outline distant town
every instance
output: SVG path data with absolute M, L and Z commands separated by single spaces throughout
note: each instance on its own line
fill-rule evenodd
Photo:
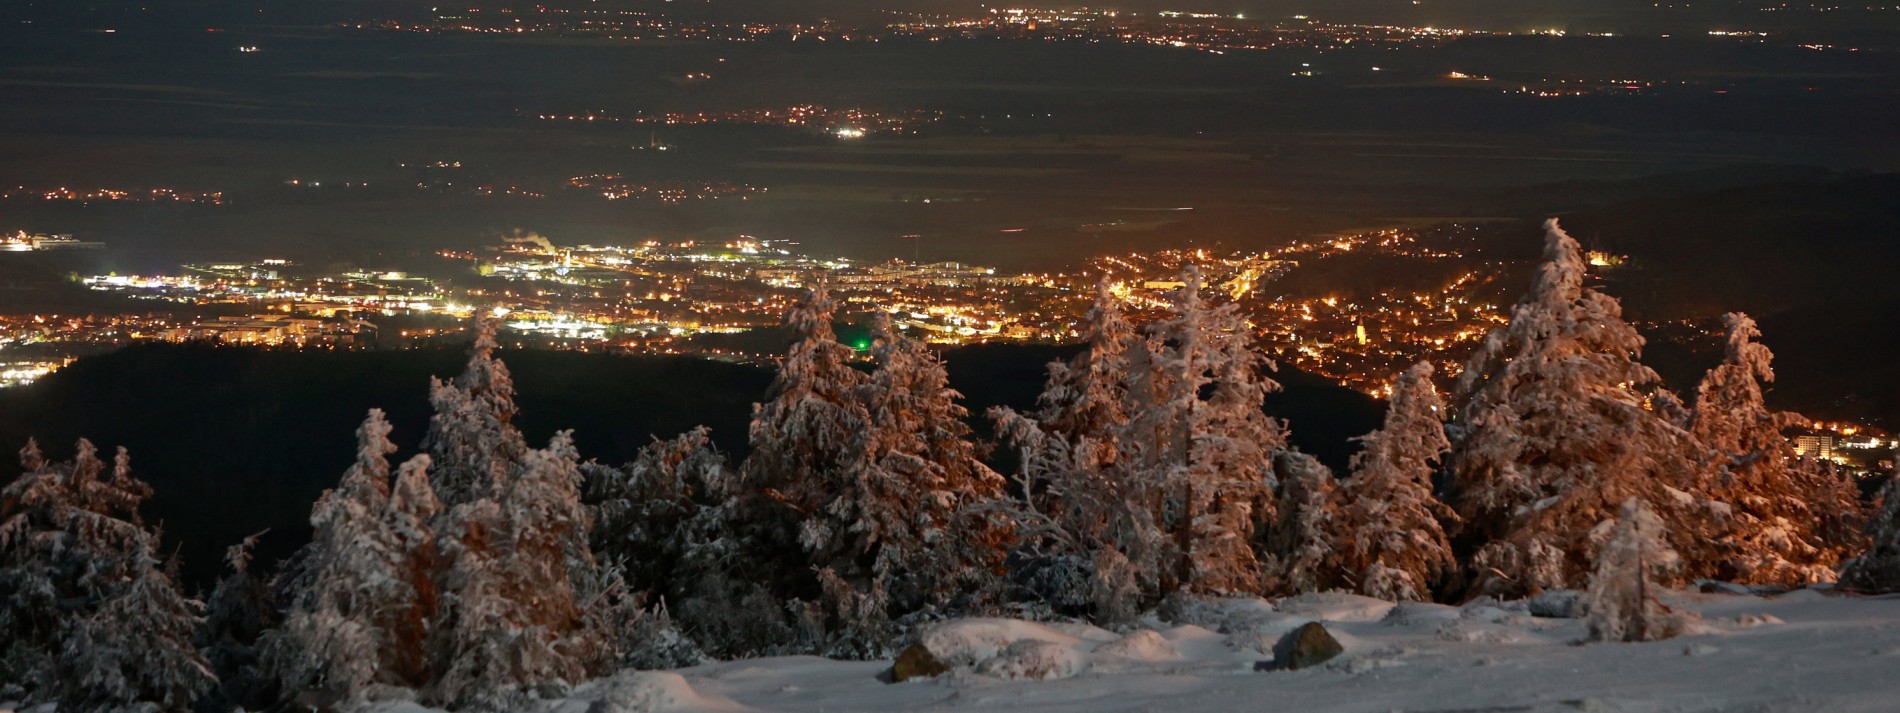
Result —
M 745 363 L 771 363 L 783 349 L 770 332 L 806 288 L 824 283 L 847 315 L 889 312 L 895 324 L 927 342 L 947 346 L 997 342 L 1068 343 L 1098 283 L 1104 282 L 1143 318 L 1160 313 L 1185 270 L 1198 266 L 1210 285 L 1244 308 L 1263 345 L 1283 363 L 1378 398 L 1390 397 L 1394 375 L 1412 363 L 1431 361 L 1447 385 L 1463 370 L 1464 360 L 1491 329 L 1508 322 L 1503 265 L 1460 252 L 1468 227 L 1454 224 L 1427 228 L 1387 229 L 1296 242 L 1270 251 L 1231 252 L 1173 249 L 1092 257 L 1072 272 L 1014 273 L 956 262 L 860 261 L 804 254 L 796 244 L 741 235 L 725 241 L 649 241 L 632 245 L 561 245 L 533 232 L 509 236 L 483 250 L 439 250 L 446 278 L 371 268 L 329 273 L 283 259 L 184 265 L 170 275 L 75 275 L 87 289 L 168 307 L 112 313 L 0 316 L 0 387 L 30 383 L 84 355 L 139 342 L 199 342 L 304 349 L 418 348 L 462 343 L 468 318 L 479 313 L 503 317 L 503 340 L 511 346 L 640 354 L 684 354 Z M 1351 297 L 1300 294 L 1273 288 L 1301 263 L 1343 256 L 1409 261 L 1438 267 L 1447 276 L 1427 287 L 1393 288 Z M 1798 435 L 1802 454 L 1848 464 L 1900 443 L 1866 424 L 1818 422 Z M 16 234 L 0 242 L 0 250 L 99 247 L 68 237 Z M 1596 250 L 1588 258 L 1598 270 L 1618 270 L 1624 257 Z M 1715 339 L 1715 325 L 1646 325 Z

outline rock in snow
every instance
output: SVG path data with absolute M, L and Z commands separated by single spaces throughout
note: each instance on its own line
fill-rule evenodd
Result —
M 1274 646 L 1274 669 L 1297 670 L 1313 667 L 1331 660 L 1345 651 L 1344 646 L 1328 632 L 1324 626 L 1317 622 L 1310 622 L 1289 633 Z
M 921 643 L 914 643 L 899 654 L 889 672 L 890 683 L 898 683 L 918 678 L 933 678 L 951 670 Z
M 1532 616 L 1550 618 L 1579 618 L 1582 614 L 1582 591 L 1567 589 L 1553 589 L 1544 591 L 1532 597 L 1528 603 L 1528 611 Z

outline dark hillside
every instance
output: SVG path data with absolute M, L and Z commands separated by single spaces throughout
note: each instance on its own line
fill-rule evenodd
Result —
M 383 352 L 290 352 L 189 345 L 147 345 L 85 359 L 31 386 L 0 392 L 0 441 L 10 450 L 36 436 L 52 458 L 70 458 L 74 439 L 84 435 L 106 450 L 122 445 L 130 450 L 136 471 L 157 488 L 148 517 L 160 523 L 183 557 L 187 580 L 204 584 L 217 571 L 224 547 L 253 532 L 272 527 L 262 552 L 266 560 L 283 556 L 309 535 L 304 521 L 315 498 L 335 481 L 354 458 L 353 430 L 370 407 L 386 410 L 404 459 L 417 447 L 427 425 L 429 376 L 458 374 L 465 356 L 458 350 Z M 683 357 L 622 357 L 569 352 L 519 351 L 502 354 L 516 377 L 521 427 L 531 442 L 543 442 L 558 429 L 573 428 L 583 456 L 608 463 L 622 463 L 654 435 L 671 436 L 703 423 L 733 458 L 744 456 L 751 404 L 763 394 L 772 376 L 766 369 Z M 1281 373 L 1289 391 L 1273 397 L 1268 411 L 1291 420 L 1296 444 L 1340 467 L 1350 455 L 1350 437 L 1377 427 L 1382 407 L 1363 396 L 1296 373 Z M 977 416 L 993 404 L 1032 406 L 1049 360 L 1073 353 L 1073 348 L 986 346 L 952 351 L 948 356 L 952 381 Z M 18 469 L 10 462 L 0 466 L 0 478 L 10 479 Z

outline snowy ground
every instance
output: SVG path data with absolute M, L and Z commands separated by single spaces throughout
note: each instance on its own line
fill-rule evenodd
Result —
M 1672 601 L 1703 616 L 1702 632 L 1658 643 L 1573 645 L 1585 634 L 1582 620 L 1531 617 L 1520 602 L 1460 607 L 1424 604 L 1394 605 L 1351 595 L 1319 595 L 1280 601 L 1236 600 L 1198 606 L 1183 616 L 1200 625 L 1153 627 L 1124 636 L 1082 625 L 1048 625 L 997 619 L 956 621 L 927 632 L 924 643 L 957 668 L 937 679 L 886 685 L 877 679 L 890 662 L 842 662 L 810 657 L 786 657 L 717 663 L 673 672 L 632 672 L 587 686 L 548 713 L 724 713 L 738 711 L 1007 711 L 1205 713 L 1235 711 L 1500 713 L 1522 711 L 1848 712 L 1900 710 L 1900 597 L 1851 597 L 1804 589 L 1774 598 L 1726 594 L 1677 593 Z M 1346 653 L 1322 667 L 1297 671 L 1256 672 L 1280 634 L 1317 619 L 1345 645 Z M 427 708 L 384 704 L 378 713 L 420 713 Z
M 732 710 L 731 706 L 777 711 L 1164 711 L 1171 713 L 1230 711 L 1900 711 L 1900 599 L 1835 597 L 1809 590 L 1771 598 L 1683 593 L 1675 599 L 1704 616 L 1706 632 L 1657 643 L 1571 645 L 1585 633 L 1580 620 L 1533 618 L 1513 607 L 1408 605 L 1395 612 L 1390 604 L 1337 594 L 1283 602 L 1273 612 L 1262 602 L 1235 602 L 1198 615 L 1207 626 L 1166 627 L 1124 639 L 1099 630 L 998 621 L 954 623 L 937 638 L 959 639 L 980 658 L 1004 640 L 1039 639 L 1055 643 L 1043 649 L 1060 676 L 1068 663 L 1078 672 L 1066 678 L 1037 681 L 1004 680 L 1023 667 L 990 661 L 935 680 L 886 685 L 873 678 L 886 664 L 787 658 L 713 664 L 678 672 L 701 699 L 661 710 Z M 1323 669 L 1256 673 L 1254 663 L 1270 657 L 1249 647 L 1269 649 L 1280 633 L 1312 619 L 1324 622 L 1348 651 Z
M 669 673 L 629 674 L 584 692 L 580 698 L 597 699 L 610 687 L 636 711 L 1032 711 L 1201 713 L 1219 711 L 1407 712 L 1552 711 L 1900 711 L 1900 597 L 1862 598 L 1805 590 L 1771 598 L 1740 595 L 1681 593 L 1673 601 L 1702 615 L 1704 632 L 1656 643 L 1572 645 L 1585 634 L 1581 620 L 1530 617 L 1519 602 L 1496 606 L 1393 605 L 1359 597 L 1327 594 L 1278 602 L 1236 601 L 1201 607 L 1188 615 L 1201 626 L 1160 626 L 1125 637 L 1090 627 L 1034 624 L 1007 620 L 966 620 L 945 625 L 926 636 L 926 645 L 961 666 L 942 678 L 887 685 L 876 679 L 889 662 L 840 662 L 802 656 L 720 663 Z M 1320 669 L 1255 672 L 1280 634 L 1313 619 L 1323 622 L 1346 647 L 1346 653 Z M 1023 674 L 1051 676 L 1045 680 L 1011 680 Z

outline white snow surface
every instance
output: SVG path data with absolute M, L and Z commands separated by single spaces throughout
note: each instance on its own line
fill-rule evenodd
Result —
M 1003 711 L 1208 713 L 1247 710 L 1370 712 L 1593 711 L 1894 711 L 1900 696 L 1900 598 L 1853 597 L 1808 590 L 1779 598 L 1674 592 L 1665 601 L 1702 614 L 1705 628 L 1696 634 L 1654 643 L 1576 645 L 1586 634 L 1583 620 L 1533 618 L 1521 602 L 1487 602 L 1461 608 L 1427 604 L 1394 605 L 1347 594 L 1309 595 L 1272 604 L 1251 599 L 1209 603 L 1182 615 L 1198 624 L 1167 626 L 1150 619 L 1146 628 L 1120 635 L 1092 627 L 991 619 L 951 621 L 925 634 L 922 640 L 953 658 L 954 671 L 936 679 L 884 685 L 876 677 L 890 662 L 844 662 L 802 657 L 716 663 L 679 671 L 697 694 L 762 711 Z M 1321 621 L 1347 650 L 1326 666 L 1298 671 L 1255 672 L 1254 663 L 1272 658 L 1248 644 L 1257 639 L 1269 652 L 1278 635 L 1309 621 Z M 1022 665 L 1016 649 L 1067 649 L 1080 670 L 1035 680 L 1007 675 Z
M 1358 713 L 1494 713 L 1580 711 L 1640 711 L 1758 713 L 1785 711 L 1894 711 L 1900 707 L 1900 596 L 1860 597 L 1811 588 L 1776 597 L 1672 592 L 1663 599 L 1704 619 L 1695 633 L 1659 642 L 1576 645 L 1586 635 L 1583 619 L 1532 618 L 1523 602 L 1481 601 L 1465 607 L 1412 603 L 1397 606 L 1345 594 L 1308 595 L 1272 603 L 1247 599 L 1209 601 L 1184 608 L 1175 616 L 1191 624 L 1166 625 L 1152 618 L 1125 634 L 1079 624 L 1049 624 L 1003 619 L 966 619 L 939 624 L 920 637 L 954 669 L 940 678 L 891 684 L 878 680 L 889 661 L 850 662 L 800 656 L 720 662 L 669 672 L 627 672 L 582 686 L 567 700 L 548 703 L 531 713 L 656 713 L 998 711 L 1210 713 L 1249 710 Z M 1279 635 L 1309 621 L 1322 621 L 1347 652 L 1327 665 L 1298 671 L 1254 671 Z M 436 713 L 411 703 L 386 703 L 370 707 L 372 713 Z

